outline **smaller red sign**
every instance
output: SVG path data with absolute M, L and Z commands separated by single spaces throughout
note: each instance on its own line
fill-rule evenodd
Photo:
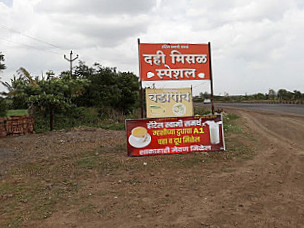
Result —
M 208 115 L 206 116 L 178 117 L 162 118 L 156 118 L 132 120 L 126 120 L 127 144 L 128 156 L 137 156 L 167 154 L 181 153 L 198 152 L 221 151 L 225 150 L 222 117 L 221 115 Z
M 148 43 L 140 43 L 139 46 L 140 70 L 140 79 L 143 81 L 150 81 L 173 80 L 210 80 L 210 57 L 209 48 L 208 44 L 186 44 L 178 43 L 180 44 Z

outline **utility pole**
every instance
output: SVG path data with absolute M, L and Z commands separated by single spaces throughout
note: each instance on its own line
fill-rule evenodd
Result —
M 78 53 L 77 55 L 73 60 L 72 54 L 73 56 L 73 52 L 71 50 L 70 55 L 70 59 L 67 58 L 65 54 L 64 56 L 64 60 L 65 59 L 70 62 L 70 74 L 72 77 L 72 62 L 76 60 L 78 57 Z

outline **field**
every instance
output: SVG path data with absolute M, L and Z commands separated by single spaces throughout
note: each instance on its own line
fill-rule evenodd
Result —
M 0 139 L 0 227 L 7 227 L 300 227 L 304 220 L 303 196 L 304 182 L 303 129 L 303 118 L 233 110 L 229 110 L 229 114 L 225 114 L 225 136 L 227 151 L 223 152 L 185 154 L 134 158 L 126 156 L 126 145 L 125 132 L 86 127 L 11 138 Z M 288 130 L 284 124 L 288 123 Z M 284 137 L 280 135 L 284 130 Z
M 28 115 L 28 111 L 23 109 L 19 109 L 21 110 L 8 110 L 6 115 L 9 117 L 10 116 L 19 116 Z

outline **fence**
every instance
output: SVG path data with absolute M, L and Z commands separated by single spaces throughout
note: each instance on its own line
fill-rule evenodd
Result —
M 24 116 L 18 116 L 4 117 L 0 118 L 0 137 L 11 136 L 16 136 L 21 135 L 30 134 L 34 132 L 34 120 L 33 116 L 30 116 L 26 115 Z

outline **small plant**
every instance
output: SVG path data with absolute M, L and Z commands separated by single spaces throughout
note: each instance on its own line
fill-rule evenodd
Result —
M 56 113 L 54 116 L 54 129 L 57 130 L 76 128 L 81 126 L 94 127 L 112 130 L 125 130 L 125 119 L 135 119 L 139 117 L 136 112 L 126 115 L 120 112 L 113 110 L 110 112 L 105 113 L 104 109 L 89 107 L 75 107 L 67 111 L 60 113 Z M 35 133 L 41 133 L 49 130 L 49 114 L 44 112 L 41 110 L 35 110 L 34 114 L 35 120 Z
M 5 99 L 1 97 L 0 98 L 0 117 L 6 116 L 7 111 L 8 107 L 8 106 Z
M 198 106 L 194 107 L 194 115 L 206 115 L 211 114 L 211 111 L 210 110 L 206 110 L 206 109 L 202 107 L 196 107 Z
M 236 123 L 236 120 L 240 118 L 238 115 L 234 114 L 228 114 L 224 116 L 224 121 L 223 119 L 224 125 L 224 129 L 225 133 L 233 133 L 231 132 L 237 133 L 241 133 L 242 131 L 242 129 L 240 125 Z
M 10 116 L 22 116 L 30 114 L 28 112 L 28 110 L 24 109 L 19 109 L 17 110 L 8 110 L 6 115 L 9 117 Z

